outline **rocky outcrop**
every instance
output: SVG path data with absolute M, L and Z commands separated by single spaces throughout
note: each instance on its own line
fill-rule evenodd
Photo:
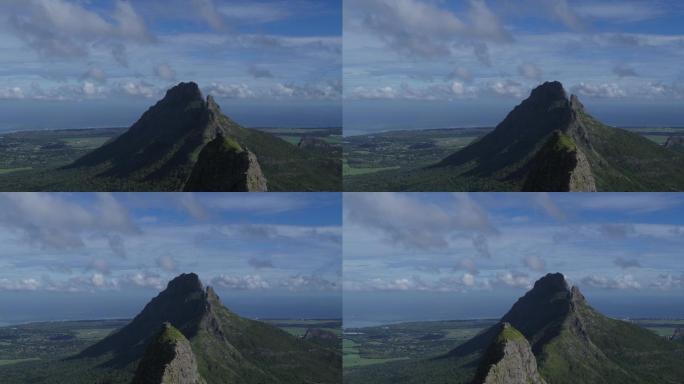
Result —
M 684 152 L 684 136 L 670 136 L 672 137 L 668 137 L 668 138 L 664 144 L 664 147 L 667 148 L 675 150 Z
M 206 384 L 199 374 L 196 359 L 189 342 L 180 331 L 167 322 L 163 324 L 161 331 L 149 344 L 143 357 L 140 362 L 132 384 Z
M 508 323 L 499 323 L 499 333 L 486 352 L 479 369 L 474 384 L 544 384 L 546 383 L 538 372 L 536 359 L 528 342 L 522 334 Z
M 596 184 L 589 161 L 584 153 L 576 144 L 572 137 L 560 131 L 554 131 L 547 142 L 528 165 L 529 171 L 522 190 L 527 191 L 554 192 L 596 192 Z
M 184 187 L 184 191 L 249 192 L 267 192 L 267 182 L 255 154 L 241 147 L 236 141 L 226 138 L 219 134 L 216 138 L 206 145 L 200 153 L 197 161 Z

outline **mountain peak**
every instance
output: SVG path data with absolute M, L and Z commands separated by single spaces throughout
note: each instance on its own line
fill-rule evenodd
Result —
M 533 89 L 530 96 L 530 99 L 555 100 L 566 100 L 567 96 L 563 86 L 561 82 L 555 81 L 550 82 L 546 82 Z
M 548 273 L 548 274 L 536 281 L 533 288 L 531 292 L 537 290 L 541 290 L 549 292 L 570 292 L 569 286 L 562 273 Z
M 198 275 L 194 273 L 183 273 L 172 280 L 168 283 L 167 287 L 167 291 L 180 293 L 198 291 L 203 291 L 204 289 L 203 285 L 200 280 Z
M 172 101 L 184 101 L 203 100 L 202 94 L 197 83 L 191 81 L 189 82 L 182 82 L 175 86 L 167 90 L 166 94 L 163 100 Z
M 510 323 L 527 337 L 535 350 L 545 340 L 558 334 L 562 323 L 575 309 L 583 298 L 580 294 L 576 300 L 564 276 L 560 273 L 550 273 L 535 282 L 534 287 L 516 302 L 501 320 Z M 531 338 L 534 334 L 535 338 Z
M 529 97 L 516 106 L 494 130 L 478 140 L 446 158 L 435 166 L 460 166 L 468 163 L 475 166 L 467 172 L 473 175 L 488 175 L 516 167 L 523 167 L 529 160 L 529 154 L 538 151 L 549 138 L 554 131 L 567 132 L 576 121 L 577 114 L 570 108 L 570 102 L 564 89 L 560 82 L 546 82 L 532 90 Z

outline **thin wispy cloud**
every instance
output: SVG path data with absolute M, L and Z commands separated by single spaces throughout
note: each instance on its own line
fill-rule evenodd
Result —
M 668 124 L 679 125 L 684 118 L 672 100 L 682 100 L 682 75 L 677 65 L 682 59 L 681 50 L 684 34 L 679 21 L 684 13 L 682 5 L 674 1 L 542 0 L 525 0 L 513 2 L 504 0 L 448 1 L 415 0 L 393 1 L 345 1 L 344 25 L 345 77 L 345 115 L 358 131 L 412 127 L 437 128 L 448 126 L 494 124 L 503 119 L 507 111 L 543 81 L 560 80 L 569 92 L 578 94 L 598 118 L 609 117 L 611 124 L 630 124 L 635 119 L 617 116 L 606 105 L 621 105 L 633 111 L 645 122 L 657 117 L 667 118 Z M 389 116 L 398 115 L 397 121 L 414 120 L 402 125 L 389 118 L 379 124 L 376 117 L 362 107 L 370 99 Z M 420 108 L 430 110 L 430 114 L 420 113 Z M 416 99 L 422 103 L 406 103 Z
M 345 289 L 351 292 L 400 291 L 459 292 L 476 297 L 481 290 L 494 295 L 506 295 L 512 289 L 523 292 L 538 278 L 549 272 L 561 272 L 581 288 L 619 292 L 629 290 L 648 292 L 656 288 L 660 291 L 677 287 L 677 278 L 659 276 L 678 276 L 684 271 L 679 263 L 680 249 L 684 244 L 682 213 L 684 202 L 680 197 L 666 194 L 618 194 L 595 197 L 567 194 L 458 194 L 458 199 L 447 193 L 388 195 L 369 193 L 346 196 L 344 236 Z M 394 201 L 401 201 L 402 211 L 392 205 Z M 601 204 L 612 199 L 614 204 Z M 453 216 L 453 222 L 443 216 Z
M 269 295 L 280 290 L 296 292 L 332 292 L 337 289 L 341 264 L 341 237 L 340 196 L 319 194 L 279 194 L 278 200 L 265 199 L 265 203 L 274 204 L 278 201 L 290 205 L 284 209 L 265 208 L 249 204 L 251 197 L 240 194 L 193 194 L 191 204 L 172 194 L 42 194 L 0 194 L 0 240 L 5 246 L 0 258 L 0 293 L 21 291 L 75 293 L 121 292 L 127 295 L 136 290 L 152 293 L 165 286 L 166 282 L 181 272 L 196 272 L 208 283 L 216 283 L 220 289 L 257 290 Z M 246 204 L 238 208 L 240 200 Z
M 137 103 L 146 106 L 163 96 L 168 87 L 179 81 L 196 81 L 205 93 L 212 93 L 225 105 L 227 100 L 240 100 L 246 103 L 276 106 L 285 100 L 312 114 L 302 116 L 302 125 L 321 108 L 312 105 L 311 100 L 319 101 L 329 109 L 341 96 L 341 90 L 328 85 L 341 81 L 341 6 L 304 0 L 291 2 L 277 1 L 254 2 L 239 0 L 157 0 L 141 2 L 110 0 L 95 3 L 72 0 L 11 0 L 0 3 L 0 48 L 2 52 L 3 81 L 0 87 L 0 109 L 4 108 L 3 102 L 22 102 L 27 109 L 40 100 L 58 101 L 64 110 L 75 109 L 84 102 L 106 101 L 111 104 L 124 105 L 130 111 L 125 118 L 132 119 L 143 107 L 133 108 Z M 10 121 L 12 126 L 31 125 L 24 121 Z M 340 118 L 329 113 L 328 120 L 333 124 Z M 108 120 L 90 124 L 100 126 L 114 123 Z M 256 23 L 261 27 L 256 32 L 253 27 Z M 273 116 L 273 124 L 279 120 Z M 277 22 L 278 28 L 270 27 Z

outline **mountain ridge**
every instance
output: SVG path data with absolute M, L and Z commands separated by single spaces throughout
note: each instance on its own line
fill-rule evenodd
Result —
M 386 190 L 391 191 L 553 191 L 557 192 L 578 191 L 684 191 L 684 152 L 672 147 L 662 146 L 636 133 L 605 125 L 591 115 L 576 95 L 568 95 L 560 81 L 544 82 L 532 90 L 529 96 L 511 110 L 495 128 L 457 151 L 430 165 L 418 168 L 380 171 L 371 175 L 356 175 L 349 178 L 350 191 Z
M 243 127 L 225 115 L 211 94 L 204 98 L 197 84 L 193 82 L 182 82 L 167 91 L 164 97 L 148 109 L 127 131 L 61 169 L 67 172 L 78 174 L 91 174 L 101 183 L 109 185 L 108 189 L 133 189 L 179 191 L 184 189 L 203 150 L 218 137 L 223 137 L 249 150 L 246 154 L 219 156 L 213 159 L 225 163 L 226 168 L 238 170 L 245 167 L 245 159 L 254 170 L 259 164 L 259 171 L 269 183 L 268 191 L 336 191 L 341 189 L 341 162 L 331 162 L 326 153 L 320 153 L 300 148 L 270 133 Z M 221 179 L 226 177 L 221 168 L 205 166 L 201 167 L 205 178 Z M 217 186 L 205 181 L 198 186 L 212 189 Z M 115 187 L 121 184 L 125 187 Z
M 307 382 L 336 383 L 341 373 L 341 356 L 339 351 L 326 348 L 294 336 L 271 325 L 241 317 L 223 306 L 219 297 L 212 287 L 204 287 L 196 273 L 180 274 L 168 283 L 167 288 L 154 297 L 129 324 L 88 348 L 70 360 L 81 360 L 94 359 L 107 369 L 130 371 L 144 358 L 144 352 L 154 340 L 162 323 L 168 323 L 187 338 L 196 358 L 199 374 L 208 384 L 237 382 L 246 383 L 266 383 L 283 384 Z
M 684 366 L 680 363 L 684 357 L 684 346 L 637 325 L 602 315 L 592 307 L 577 286 L 570 286 L 561 273 L 549 273 L 535 282 L 534 286 L 515 302 L 501 318 L 498 324 L 488 328 L 444 354 L 431 358 L 399 363 L 392 362 L 359 368 L 345 375 L 345 382 L 352 384 L 360 383 L 387 384 L 399 382 L 414 384 L 445 383 L 471 384 L 474 379 L 481 380 L 486 376 L 483 370 L 500 360 L 488 358 L 487 352 L 502 346 L 497 340 L 501 332 L 502 324 L 508 323 L 528 342 L 535 359 L 540 378 L 549 384 L 591 384 L 595 383 L 614 384 L 630 383 L 637 384 L 670 384 L 681 383 L 684 379 Z M 508 362 L 504 361 L 503 366 L 510 365 L 510 361 L 524 361 L 529 368 L 532 358 L 524 353 L 523 343 L 510 350 Z M 499 368 L 496 377 L 507 376 Z M 513 377 L 519 377 L 520 372 L 512 372 Z

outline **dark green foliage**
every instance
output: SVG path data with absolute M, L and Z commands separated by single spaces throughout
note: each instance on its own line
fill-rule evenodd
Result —
M 642 137 L 635 133 L 620 129 L 607 127 L 590 116 L 585 114 L 581 118 L 589 133 L 593 151 L 585 151 L 590 162 L 596 179 L 597 189 L 601 191 L 680 191 L 684 190 L 684 158 L 683 154 L 663 147 Z
M 463 384 L 470 383 L 474 377 L 479 359 L 479 355 L 474 354 L 456 359 L 452 357 L 407 362 L 399 361 L 356 368 L 345 370 L 344 383 L 353 384 L 427 384 L 433 383 L 446 384 Z
M 318 152 L 300 148 L 266 132 L 250 129 L 244 129 L 234 135 L 238 142 L 256 155 L 263 172 L 268 182 L 268 191 L 340 191 L 342 187 L 341 166 L 341 156 L 332 151 L 332 156 L 325 156 Z

